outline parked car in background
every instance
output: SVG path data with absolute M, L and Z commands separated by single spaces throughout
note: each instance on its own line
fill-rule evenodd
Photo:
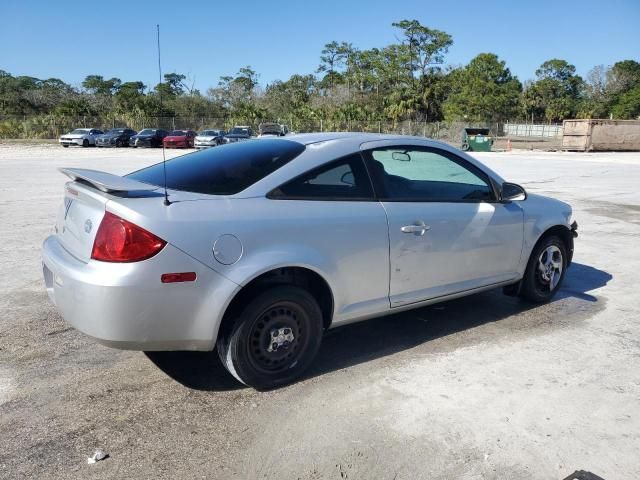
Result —
M 161 147 L 163 143 L 163 139 L 170 133 L 168 131 L 161 129 L 145 129 L 132 136 L 129 140 L 129 145 L 134 148 L 141 147 Z
M 129 146 L 129 141 L 132 136 L 136 135 L 137 132 L 128 128 L 115 128 L 108 131 L 101 135 L 97 136 L 95 142 L 97 147 L 125 147 Z
M 196 132 L 192 130 L 174 130 L 167 135 L 163 140 L 164 148 L 193 148 L 196 135 Z
M 43 244 L 43 271 L 48 294 L 67 322 L 108 346 L 142 350 L 217 350 L 223 364 L 239 381 L 260 389 L 286 384 L 301 375 L 316 356 L 326 329 L 373 317 L 391 314 L 500 287 L 533 303 L 550 302 L 557 293 L 572 259 L 577 227 L 568 203 L 526 192 L 521 186 L 508 182 L 473 157 L 449 145 L 419 137 L 355 133 L 321 133 L 248 141 L 185 155 L 121 176 L 79 168 L 61 169 L 70 178 L 54 232 Z M 166 186 L 170 205 L 166 205 L 162 189 Z
M 276 123 L 261 123 L 258 128 L 259 133 L 257 137 L 274 136 L 284 136 L 285 134 L 283 127 L 283 125 Z
M 194 144 L 195 148 L 207 148 L 219 145 L 225 143 L 224 139 L 225 133 L 223 130 L 203 130 L 196 136 Z
M 104 132 L 98 129 L 82 128 L 72 130 L 71 132 L 60 137 L 59 142 L 63 147 L 68 147 L 71 145 L 76 145 L 84 147 L 88 147 L 95 144 L 96 138 L 104 133 Z
M 233 143 L 250 139 L 253 135 L 253 130 L 248 126 L 235 126 L 226 134 L 224 138 L 226 143 Z

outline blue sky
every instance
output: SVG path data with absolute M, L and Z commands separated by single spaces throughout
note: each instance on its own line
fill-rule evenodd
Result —
M 102 1 L 0 0 L 0 68 L 16 75 L 29 75 L 41 78 L 57 77 L 78 86 L 88 73 L 120 77 L 123 81 L 141 80 L 151 86 L 157 82 L 157 62 L 155 46 L 155 24 L 161 24 L 163 71 L 188 74 L 203 92 L 223 75 L 234 74 L 241 66 L 250 65 L 259 73 L 262 85 L 277 79 L 285 79 L 294 73 L 312 73 L 317 67 L 323 44 L 333 40 L 348 41 L 360 48 L 381 47 L 394 41 L 399 32 L 390 23 L 403 19 L 417 19 L 424 25 L 446 31 L 453 36 L 454 44 L 446 58 L 447 64 L 464 64 L 480 52 L 495 52 L 522 81 L 532 78 L 538 65 L 550 58 L 564 58 L 575 65 L 583 76 L 596 64 L 610 65 L 622 59 L 640 60 L 640 0 L 547 0 L 465 1 L 394 0 L 290 2 L 272 0 L 233 2 L 153 1 Z

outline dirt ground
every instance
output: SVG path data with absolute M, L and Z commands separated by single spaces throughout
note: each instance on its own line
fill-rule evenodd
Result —
M 93 478 L 460 479 L 562 479 L 576 470 L 587 470 L 607 480 L 640 478 L 640 314 L 638 287 L 640 274 L 640 153 L 596 154 L 521 152 L 476 154 L 508 180 L 523 184 L 530 192 L 547 194 L 572 203 L 580 229 L 574 261 L 559 296 L 549 305 L 533 307 L 495 291 L 329 331 L 315 365 L 301 382 L 265 394 L 240 386 L 222 368 L 215 353 L 144 353 L 113 350 L 99 345 L 67 326 L 48 301 L 41 277 L 40 244 L 52 229 L 57 206 L 62 200 L 65 177 L 56 171 L 57 166 L 82 166 L 121 174 L 159 160 L 159 150 L 108 150 L 0 144 L 0 395 L 0 478 Z M 95 448 L 102 448 L 111 456 L 93 466 L 86 463 Z

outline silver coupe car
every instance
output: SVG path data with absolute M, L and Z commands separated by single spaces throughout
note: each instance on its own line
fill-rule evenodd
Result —
M 321 133 L 239 142 L 182 156 L 121 176 L 78 168 L 61 169 L 69 178 L 53 235 L 43 242 L 44 277 L 49 296 L 68 323 L 102 343 L 117 348 L 144 350 L 217 350 L 224 365 L 239 381 L 261 390 L 288 383 L 303 373 L 318 352 L 325 329 L 496 288 L 534 302 L 548 302 L 558 290 L 572 258 L 576 227 L 569 204 L 527 193 L 466 154 L 446 144 L 415 137 L 350 133 Z

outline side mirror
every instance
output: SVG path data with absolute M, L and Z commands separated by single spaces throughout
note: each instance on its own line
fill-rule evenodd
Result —
M 519 201 L 523 201 L 527 199 L 527 194 L 524 188 L 518 184 L 506 182 L 502 184 L 501 195 L 500 199 L 502 202 Z

